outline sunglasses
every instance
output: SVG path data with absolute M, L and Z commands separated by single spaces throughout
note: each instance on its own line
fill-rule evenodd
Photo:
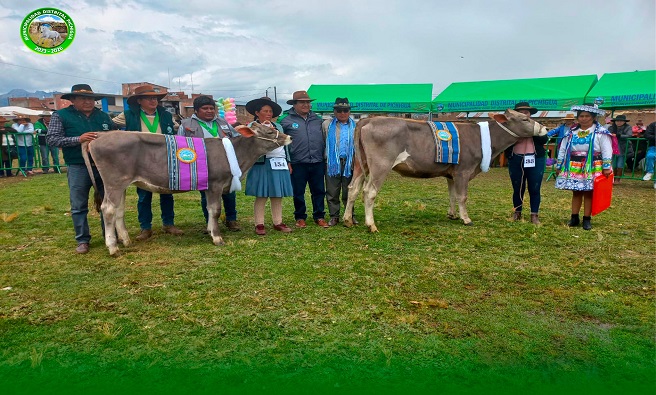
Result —
M 350 112 L 350 109 L 346 108 L 336 108 L 333 110 L 337 113 L 346 113 Z

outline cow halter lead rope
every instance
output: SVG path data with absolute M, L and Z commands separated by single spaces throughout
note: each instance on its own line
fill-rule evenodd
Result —
M 258 139 L 261 139 L 266 141 L 270 141 L 276 143 L 278 147 L 281 147 L 277 140 L 279 136 L 280 133 L 278 129 L 276 129 L 276 135 L 275 139 L 268 138 L 259 136 L 254 136 Z
M 512 136 L 518 138 L 519 138 L 519 136 L 506 127 L 501 123 L 497 121 L 496 121 L 499 126 L 508 133 Z

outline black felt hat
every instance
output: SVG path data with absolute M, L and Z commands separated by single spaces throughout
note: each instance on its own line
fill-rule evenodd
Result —
M 271 107 L 273 111 L 273 118 L 277 117 L 282 113 L 282 108 L 269 97 L 260 97 L 262 98 L 252 100 L 246 103 L 245 108 L 250 114 L 255 115 L 255 112 L 260 110 L 265 104 Z
M 515 104 L 514 110 L 516 111 L 523 110 L 527 110 L 529 111 L 531 115 L 533 115 L 538 112 L 538 109 L 537 109 L 533 107 L 527 102 L 519 102 Z
M 61 96 L 62 99 L 69 100 L 74 97 L 77 96 L 93 97 L 95 100 L 99 100 L 110 95 L 106 95 L 108 94 L 95 93 L 88 84 L 77 84 L 72 86 L 71 93 L 67 93 Z

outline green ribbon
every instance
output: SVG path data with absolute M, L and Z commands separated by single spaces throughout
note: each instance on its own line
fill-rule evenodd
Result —
M 207 126 L 206 123 L 199 120 L 199 123 L 201 127 L 202 127 L 209 133 L 214 137 L 217 137 L 218 133 L 218 123 L 214 121 L 212 123 L 212 127 Z
M 156 133 L 159 123 L 159 114 L 156 110 L 154 120 L 152 124 L 150 123 L 148 118 L 143 110 L 141 110 L 140 116 L 142 121 L 143 121 L 146 126 L 151 133 Z

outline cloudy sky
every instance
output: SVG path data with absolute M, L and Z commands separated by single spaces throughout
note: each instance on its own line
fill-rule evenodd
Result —
M 206 93 L 224 97 L 234 97 L 240 102 L 263 96 L 267 88 L 276 86 L 279 102 L 288 99 L 293 91 L 307 89 L 311 84 L 434 83 L 434 97 L 452 82 L 576 75 L 656 69 L 656 13 L 654 0 L 591 1 L 555 0 L 493 0 L 430 1 L 426 0 L 299 1 L 203 0 L 62 0 L 56 1 L 0 0 L 0 95 L 15 88 L 66 92 L 74 83 L 87 83 L 100 93 L 120 93 L 121 83 L 147 81 L 190 93 Z M 26 49 L 20 38 L 20 23 L 31 11 L 43 7 L 55 7 L 67 13 L 75 21 L 77 36 L 69 48 L 57 55 L 43 56 Z

